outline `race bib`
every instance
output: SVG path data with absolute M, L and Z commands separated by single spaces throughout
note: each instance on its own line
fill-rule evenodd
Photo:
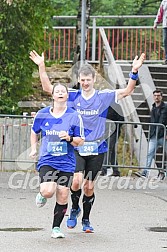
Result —
M 61 141 L 63 142 L 49 142 L 47 146 L 47 149 L 48 153 L 54 156 L 66 155 L 67 153 L 67 142 L 65 141 Z
M 95 142 L 83 142 L 85 143 L 81 146 L 79 146 L 79 154 L 82 156 L 97 155 L 98 155 L 98 144 Z

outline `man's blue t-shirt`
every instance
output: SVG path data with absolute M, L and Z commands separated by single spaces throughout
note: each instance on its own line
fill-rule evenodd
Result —
M 59 117 L 55 117 L 52 112 L 52 108 L 49 106 L 38 111 L 36 115 L 32 126 L 32 130 L 37 134 L 41 133 L 41 143 L 40 147 L 39 158 L 37 166 L 37 169 L 44 165 L 48 165 L 56 169 L 67 172 L 74 172 L 76 164 L 74 153 L 74 147 L 68 142 L 59 138 L 60 131 L 66 131 L 71 136 L 84 138 L 83 125 L 81 117 L 75 110 L 71 108 L 67 108 L 65 112 Z
M 69 95 L 68 104 L 69 106 L 74 108 L 81 116 L 83 120 L 84 129 L 85 135 L 85 141 L 90 142 L 97 141 L 98 143 L 98 153 L 103 153 L 107 151 L 107 144 L 105 140 L 105 129 L 106 119 L 108 108 L 111 104 L 116 103 L 117 103 L 117 98 L 116 91 L 115 91 L 107 89 L 106 90 L 98 91 L 100 90 L 95 90 L 94 94 L 88 99 L 83 95 L 82 90 L 69 90 Z

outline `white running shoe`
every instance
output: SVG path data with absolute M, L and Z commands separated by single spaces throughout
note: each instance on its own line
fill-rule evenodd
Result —
M 65 236 L 61 231 L 59 227 L 54 227 L 52 230 L 51 238 L 65 238 Z
M 47 201 L 47 199 L 40 194 L 42 193 L 39 192 L 36 197 L 36 206 L 39 208 L 43 207 L 46 203 Z

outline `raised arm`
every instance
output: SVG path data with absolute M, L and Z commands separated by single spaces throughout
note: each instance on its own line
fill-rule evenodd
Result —
M 44 60 L 44 54 L 43 52 L 41 56 L 34 50 L 30 52 L 29 58 L 37 65 L 38 65 L 39 69 L 39 73 L 41 82 L 42 84 L 43 90 L 51 94 L 52 94 L 53 85 L 51 83 L 46 72 Z
M 145 57 L 145 55 L 143 52 L 140 57 L 136 56 L 134 60 L 133 60 L 131 73 L 130 74 L 130 79 L 129 79 L 127 87 L 123 89 L 118 89 L 117 92 L 117 99 L 119 100 L 131 94 L 134 90 L 136 83 L 136 82 L 138 78 L 138 70 L 142 65 L 144 61 Z

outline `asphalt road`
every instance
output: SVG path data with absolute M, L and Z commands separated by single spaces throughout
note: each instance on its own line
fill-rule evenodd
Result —
M 112 178 L 114 177 L 99 177 L 96 183 L 96 198 L 91 215 L 91 223 L 95 230 L 94 234 L 86 234 L 82 232 L 81 219 L 80 215 L 77 227 L 72 230 L 66 229 L 66 222 L 69 212 L 69 208 L 62 224 L 62 230 L 66 236 L 65 239 L 54 239 L 50 237 L 51 233 L 52 217 L 55 199 L 51 198 L 43 208 L 38 209 L 35 204 L 35 198 L 38 191 L 38 175 L 33 173 L 13 172 L 0 172 L 0 198 L 1 202 L 0 207 L 0 251 L 5 252 L 33 252 L 38 251 L 43 252 L 47 251 L 68 252 L 83 252 L 87 251 L 92 252 L 99 252 L 103 251 L 112 252 L 162 252 L 167 251 L 167 178 L 162 182 L 153 181 L 130 177 Z

